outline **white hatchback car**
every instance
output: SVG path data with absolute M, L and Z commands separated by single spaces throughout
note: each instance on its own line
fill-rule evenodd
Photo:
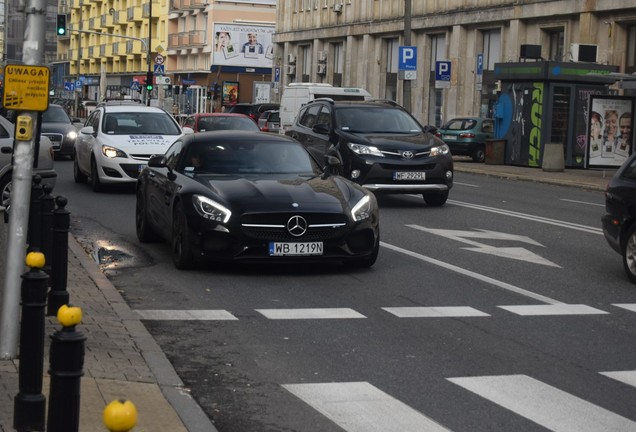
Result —
M 74 178 L 76 183 L 84 183 L 90 178 L 93 191 L 102 191 L 105 184 L 116 184 L 135 183 L 139 174 L 151 156 L 163 154 L 174 141 L 182 136 L 184 132 L 172 116 L 160 108 L 147 106 L 137 103 L 112 101 L 98 105 L 88 118 L 76 141 L 74 151 Z

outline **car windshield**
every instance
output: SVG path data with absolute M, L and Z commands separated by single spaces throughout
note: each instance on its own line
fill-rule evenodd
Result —
M 337 127 L 344 131 L 355 133 L 418 133 L 423 132 L 422 127 L 410 116 L 402 110 L 393 108 L 385 107 L 354 106 L 350 107 L 342 107 L 336 110 L 336 121 Z
M 182 133 L 176 123 L 169 114 L 161 112 L 119 112 L 117 113 L 106 113 L 103 125 L 103 133 L 110 135 L 125 135 L 134 134 L 139 135 L 144 134 L 159 135 L 178 135 Z
M 226 142 L 210 139 L 209 141 L 195 142 L 189 146 L 182 163 L 182 171 L 186 173 L 219 174 L 272 174 L 276 173 L 291 174 L 316 174 L 318 168 L 304 148 L 299 143 L 284 141 L 273 142 L 269 141 L 240 142 L 234 141 Z
M 207 117 L 200 117 L 198 123 L 198 130 L 201 131 L 226 130 L 245 130 L 258 131 L 259 129 L 257 125 L 250 119 L 245 117 L 229 116 L 209 116 Z
M 60 107 L 49 106 L 47 110 L 43 112 L 42 117 L 42 122 L 49 123 L 71 123 L 70 119 L 66 112 Z

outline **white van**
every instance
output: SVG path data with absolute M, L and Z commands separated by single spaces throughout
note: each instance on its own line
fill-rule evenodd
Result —
M 296 116 L 302 106 L 313 100 L 320 98 L 329 98 L 335 100 L 367 100 L 373 98 L 370 93 L 361 88 L 343 87 L 334 87 L 330 84 L 322 83 L 290 83 L 283 91 L 280 104 L 280 126 L 279 133 L 284 134 L 287 128 L 291 127 Z

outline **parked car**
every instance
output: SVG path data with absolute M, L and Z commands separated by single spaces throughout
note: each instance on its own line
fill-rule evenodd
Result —
M 442 206 L 446 201 L 453 184 L 453 162 L 448 146 L 438 138 L 427 132 L 420 123 L 403 108 L 394 102 L 384 101 L 334 101 L 330 99 L 320 99 L 308 103 L 301 109 L 292 126 L 284 133 L 298 140 L 320 159 L 326 154 L 336 154 L 342 161 L 342 174 L 347 178 L 378 194 L 421 193 L 429 206 Z
M 259 131 L 258 127 L 247 115 L 235 113 L 197 113 L 189 116 L 185 119 L 182 125 L 185 127 L 190 127 L 196 132 L 201 132 L 217 130 L 236 130 Z
M 76 183 L 85 183 L 90 177 L 92 189 L 100 192 L 106 184 L 116 184 L 135 183 L 139 174 L 153 154 L 163 154 L 174 141 L 185 133 L 173 117 L 162 109 L 134 103 L 114 101 L 98 105 L 88 118 L 85 126 L 80 131 L 74 150 L 74 178 Z
M 237 113 L 244 114 L 248 116 L 256 123 L 260 115 L 265 111 L 279 108 L 279 104 L 267 103 L 256 104 L 246 103 L 240 103 L 236 104 L 227 106 L 226 112 L 231 113 Z
M 605 207 L 606 213 L 602 218 L 602 223 L 604 235 L 609 245 L 622 256 L 624 268 L 629 279 L 632 283 L 636 283 L 636 151 L 621 166 L 609 182 L 605 192 L 606 203 Z
M 170 241 L 174 265 L 183 270 L 206 260 L 244 262 L 294 263 L 323 261 L 340 261 L 355 267 L 368 267 L 375 263 L 379 248 L 379 214 L 374 195 L 354 183 L 325 171 L 298 142 L 282 135 L 259 132 L 231 131 L 216 131 L 185 135 L 174 143 L 164 155 L 152 157 L 137 181 L 136 228 L 138 239 L 143 242 L 162 239 Z M 339 162 L 334 156 L 326 162 L 330 168 Z
M 14 134 L 15 126 L 5 118 L 0 116 L 0 206 L 9 207 L 10 203 L 12 187 L 12 176 L 13 170 L 12 157 L 14 142 Z M 41 175 L 42 183 L 47 183 L 54 187 L 57 179 L 57 174 L 54 168 L 53 149 L 51 141 L 45 136 L 40 136 L 40 142 L 37 163 L 37 167 L 33 169 L 33 174 Z
M 470 156 L 476 162 L 485 162 L 485 156 L 486 140 L 492 138 L 494 133 L 494 123 L 493 119 L 485 119 L 474 117 L 468 117 L 466 118 L 456 118 L 449 121 L 440 127 L 436 133 L 449 147 L 452 155 L 463 156 Z
M 269 132 L 278 133 L 280 128 L 280 112 L 277 110 L 267 110 L 262 113 L 258 120 L 258 126 L 262 132 Z

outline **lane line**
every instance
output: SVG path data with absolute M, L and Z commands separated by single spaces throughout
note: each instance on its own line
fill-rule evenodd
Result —
M 622 303 L 624 304 L 611 304 L 614 306 L 631 311 L 632 312 L 636 312 L 636 304 L 632 303 L 633 304 L 626 304 Z
M 288 391 L 334 422 L 347 432 L 385 432 L 389 431 L 412 432 L 451 432 L 440 424 L 366 382 L 345 382 L 341 383 L 291 384 L 281 385 Z
M 581 315 L 604 314 L 608 314 L 610 313 L 582 304 L 561 304 L 557 305 L 523 305 L 497 306 L 500 308 L 521 316 L 538 316 L 561 315 Z
M 480 311 L 471 307 L 459 306 L 448 306 L 446 307 L 382 307 L 383 310 L 400 318 L 434 317 L 488 317 L 491 315 Z
M 463 202 L 454 200 L 448 200 L 447 203 L 469 208 L 485 211 L 518 218 L 546 224 L 554 225 L 559 227 L 577 230 L 593 234 L 603 235 L 602 228 L 583 225 L 539 216 L 491 207 Z
M 610 371 L 608 372 L 600 372 L 600 374 L 619 381 L 634 387 L 636 387 L 636 371 Z
M 350 308 L 301 308 L 299 309 L 254 309 L 268 319 L 276 320 L 297 319 L 352 319 L 367 318 L 363 315 Z
M 562 201 L 588 205 L 601 207 L 605 207 L 605 204 L 601 204 L 588 202 L 575 200 L 567 199 L 559 199 Z
M 628 419 L 596 405 L 525 375 L 509 375 L 507 376 L 492 376 L 449 378 L 448 380 L 472 392 L 514 412 L 554 432 L 636 432 L 636 423 Z
M 380 242 L 381 246 L 392 250 L 449 270 L 478 280 L 498 287 L 511 292 L 548 304 L 566 304 L 559 301 L 524 289 L 486 276 L 442 261 L 384 242 Z
M 237 320 L 239 319 L 227 311 L 223 310 L 134 310 L 140 318 L 146 320 L 181 320 L 185 321 L 190 320 Z

